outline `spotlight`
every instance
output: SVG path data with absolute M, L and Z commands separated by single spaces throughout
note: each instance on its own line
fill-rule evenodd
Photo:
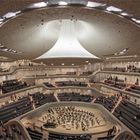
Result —
M 47 5 L 47 3 L 45 2 L 37 2 L 39 3 L 35 3 L 28 8 L 40 8 L 48 6 Z
M 133 21 L 137 23 L 140 23 L 140 20 L 136 19 L 137 18 L 132 18 Z
M 61 1 L 57 3 L 59 4 L 57 5 L 64 6 L 68 5 L 68 3 L 64 1 Z
M 91 2 L 89 1 L 86 6 L 89 7 L 96 7 L 105 6 L 107 4 L 104 4 L 96 2 Z
M 128 13 L 122 12 L 121 15 L 126 16 L 128 16 Z
M 114 12 L 121 12 L 122 10 L 118 8 L 113 6 L 110 6 L 106 8 L 107 11 Z

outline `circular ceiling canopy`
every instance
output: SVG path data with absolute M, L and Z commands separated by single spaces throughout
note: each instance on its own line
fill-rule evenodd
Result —
M 0 26 L 0 45 L 1 55 L 7 56 L 12 58 L 23 59 L 34 59 L 39 57 L 52 48 L 56 44 L 59 39 L 60 34 L 62 25 L 57 21 L 66 20 L 72 20 L 76 21 L 75 28 L 76 39 L 83 48 L 90 53 L 100 58 L 116 55 L 139 55 L 139 47 L 140 43 L 139 36 L 140 36 L 139 19 L 134 17 L 121 9 L 113 6 L 109 6 L 104 3 L 97 3 L 89 1 L 83 0 L 78 2 L 74 0 L 72 1 L 51 1 L 39 2 L 32 4 L 28 5 L 24 10 L 19 9 L 15 12 L 9 12 L 5 14 L 0 19 L 1 28 Z

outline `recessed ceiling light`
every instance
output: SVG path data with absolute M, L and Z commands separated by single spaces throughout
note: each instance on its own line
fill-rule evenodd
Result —
M 4 47 L 1 43 L 0 45 L 0 50 L 5 52 L 14 53 L 21 53 L 23 52 L 19 52 L 10 48 Z
M 8 48 L 5 48 L 2 50 L 7 51 L 8 51 Z
M 2 49 L 2 50 L 6 48 L 5 46 L 4 48 L 3 44 L 1 47 L 0 45 L 0 49 Z
M 2 18 L 0 18 L 0 22 L 3 22 L 4 19 Z
M 137 23 L 140 23 L 140 20 L 136 20 Z
M 69 5 L 68 4 L 68 3 L 64 1 L 60 1 L 59 0 L 58 5 L 63 6 Z
M 136 19 L 134 18 L 130 18 L 134 21 L 136 21 Z
M 129 48 L 126 48 L 121 51 L 124 52 L 124 53 L 128 51 Z
M 126 54 L 124 52 L 120 52 L 119 55 L 121 55 Z
M 136 19 L 137 18 L 133 18 L 131 19 L 137 23 L 140 23 L 140 20 Z
M 0 49 L 4 48 L 4 46 L 0 44 Z
M 64 66 L 64 63 L 60 64 L 63 66 Z
M 6 13 L 3 17 L 6 18 L 11 18 L 17 15 L 15 14 L 17 13 L 11 12 Z
M 51 63 L 52 66 L 55 64 Z
M 15 50 L 10 50 L 14 53 L 17 53 L 17 51 Z
M 39 3 L 34 3 L 34 4 L 29 7 L 31 8 L 40 8 L 48 6 L 47 5 L 47 3 L 45 2 L 37 2 Z
M 128 16 L 128 13 L 122 12 L 121 15 L 126 16 Z
M 71 65 L 74 66 L 74 64 Z
M 113 6 L 110 6 L 105 9 L 108 11 L 117 12 L 121 12 L 123 10 Z
M 94 7 L 105 6 L 107 4 L 104 4 L 96 2 L 92 2 L 88 1 L 87 6 L 88 7 Z
M 14 13 L 16 14 L 16 15 L 21 13 L 21 11 L 18 11 Z
M 113 54 L 115 55 L 122 55 L 126 54 L 126 53 L 129 49 L 130 48 L 126 48 L 124 49 L 118 53 Z

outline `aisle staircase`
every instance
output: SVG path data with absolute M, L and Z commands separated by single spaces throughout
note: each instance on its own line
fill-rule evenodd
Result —
M 112 113 L 114 113 L 115 110 L 121 102 L 122 100 L 122 96 L 120 96 L 117 103 L 116 104 L 114 108 L 111 112 Z

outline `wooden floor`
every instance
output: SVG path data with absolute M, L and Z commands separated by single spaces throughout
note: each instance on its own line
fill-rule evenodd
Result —
M 62 124 L 57 126 L 56 128 L 47 128 L 43 127 L 43 131 L 44 130 L 51 132 L 59 133 L 70 134 L 94 134 L 103 133 L 107 131 L 108 130 L 113 127 L 113 124 L 108 121 L 106 120 L 108 120 L 101 111 L 94 108 L 92 109 L 93 108 L 83 107 L 75 107 L 75 109 L 80 110 L 87 111 L 85 112 L 90 112 L 94 114 L 93 121 L 94 119 L 94 125 L 89 125 L 88 129 L 87 129 L 83 131 L 81 126 L 80 124 L 78 128 L 76 128 L 76 124 L 74 122 L 74 126 L 71 122 L 71 121 Z M 38 129 L 39 128 L 44 125 L 47 121 L 47 117 L 44 121 L 44 116 L 47 116 L 47 113 L 44 114 L 40 117 L 36 119 L 35 125 Z M 53 116 L 58 117 L 58 115 L 55 111 L 55 114 L 52 114 Z M 90 124 L 90 120 L 87 119 L 87 122 L 88 120 Z M 30 126 L 32 123 L 33 122 L 30 122 Z M 81 120 L 82 121 L 78 123 L 80 123 L 83 121 Z

